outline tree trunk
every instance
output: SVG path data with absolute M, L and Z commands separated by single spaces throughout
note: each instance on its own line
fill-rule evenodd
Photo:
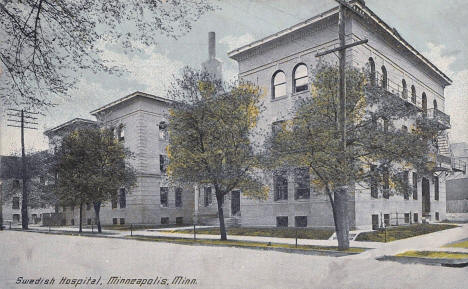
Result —
M 95 222 L 97 226 L 98 232 L 98 233 L 102 233 L 102 230 L 100 222 L 100 209 L 101 203 L 100 201 L 92 203 L 94 204 L 95 218 Z
M 83 204 L 84 203 L 80 202 L 79 213 L 79 233 L 82 233 L 82 214 Z
M 338 250 L 345 250 L 349 249 L 349 229 L 348 206 L 348 202 L 347 187 L 341 187 L 336 189 L 334 193 L 334 209 L 333 214 L 334 212 L 335 226 L 336 234 L 338 242 Z
M 225 228 L 224 215 L 223 208 L 224 196 L 220 193 L 216 192 L 216 196 L 218 208 L 218 214 L 220 229 L 221 240 L 227 240 L 226 227 Z

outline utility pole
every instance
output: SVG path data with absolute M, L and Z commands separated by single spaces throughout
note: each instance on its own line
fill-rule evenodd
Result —
M 339 47 L 316 54 L 316 57 L 320 57 L 326 55 L 336 52 L 339 52 L 339 106 L 338 125 L 340 132 L 341 142 L 340 147 L 341 153 L 339 156 L 339 160 L 342 167 L 345 171 L 340 181 L 340 186 L 334 191 L 334 203 L 333 208 L 336 218 L 336 235 L 339 242 L 339 249 L 345 249 L 349 248 L 349 228 L 347 202 L 347 185 L 348 181 L 346 173 L 347 164 L 346 157 L 346 77 L 345 73 L 346 63 L 346 49 L 369 42 L 367 39 L 348 44 L 347 45 L 345 40 L 346 34 L 345 26 L 346 18 L 346 11 L 350 11 L 356 15 L 361 16 L 355 12 L 350 4 L 344 0 L 334 0 L 339 3 L 339 20 L 338 24 L 339 28 Z
M 24 130 L 27 129 L 37 130 L 38 123 L 33 120 L 37 120 L 37 117 L 33 117 L 32 115 L 37 115 L 38 113 L 27 111 L 23 109 L 19 110 L 15 109 L 8 109 L 11 113 L 6 114 L 11 118 L 6 120 L 10 123 L 6 126 L 12 127 L 21 128 L 21 147 L 22 169 L 22 202 L 21 206 L 22 224 L 22 229 L 27 231 L 29 222 L 28 215 L 28 197 L 27 182 L 28 178 L 27 171 L 24 136 Z M 25 118 L 29 120 L 31 121 L 25 121 Z

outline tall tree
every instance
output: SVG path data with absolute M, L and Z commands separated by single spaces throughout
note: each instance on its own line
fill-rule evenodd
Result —
M 98 232 L 102 232 L 100 221 L 100 209 L 103 202 L 110 201 L 116 198 L 119 190 L 123 188 L 129 190 L 136 182 L 136 177 L 135 172 L 130 162 L 132 156 L 129 150 L 124 147 L 123 143 L 117 140 L 111 130 L 106 129 L 88 128 L 83 129 L 79 129 L 64 137 L 58 151 L 57 172 L 58 172 L 57 185 L 59 196 L 62 201 L 69 202 L 80 205 L 80 231 L 81 229 L 81 212 L 83 204 L 87 202 L 93 203 L 94 207 L 96 223 L 98 227 Z
M 216 196 L 221 240 L 227 240 L 224 218 L 223 205 L 225 196 L 235 189 L 240 189 L 244 195 L 254 198 L 265 198 L 269 190 L 263 186 L 260 176 L 255 171 L 260 164 L 255 145 L 251 139 L 262 107 L 260 89 L 249 83 L 243 83 L 228 85 L 219 80 L 213 78 L 207 73 L 185 68 L 182 77 L 175 82 L 169 94 L 176 101 L 170 110 L 169 120 L 168 175 L 175 181 L 194 184 L 198 183 L 213 186 Z
M 310 96 L 299 99 L 295 105 L 292 119 L 286 121 L 269 137 L 268 146 L 271 156 L 270 168 L 277 169 L 281 167 L 298 168 L 308 168 L 312 185 L 318 191 L 327 194 L 332 209 L 339 248 L 344 250 L 349 248 L 349 195 L 340 193 L 340 180 L 347 179 L 349 192 L 356 193 L 364 189 L 379 190 L 383 198 L 396 193 L 410 194 L 405 172 L 411 169 L 418 171 L 420 175 L 431 174 L 431 169 L 434 163 L 434 151 L 433 140 L 437 132 L 437 125 L 420 116 L 418 109 L 395 94 L 389 92 L 383 87 L 368 82 L 366 72 L 353 67 L 347 67 L 346 78 L 347 99 L 346 108 L 347 121 L 346 132 L 346 167 L 340 162 L 341 148 L 340 144 L 338 82 L 338 68 L 329 64 L 320 64 L 315 68 L 310 87 Z M 412 123 L 410 132 L 405 126 L 400 126 L 405 122 Z
M 24 102 L 31 105 L 50 105 L 52 95 L 65 95 L 84 71 L 97 71 L 114 72 L 116 68 L 102 59 L 103 43 L 115 44 L 126 51 L 130 51 L 139 45 L 155 45 L 161 35 L 177 37 L 191 29 L 191 24 L 204 14 L 215 7 L 207 0 L 182 1 L 176 0 L 147 0 L 143 1 L 107 0 L 96 1 L 92 0 L 66 1 L 32 0 L 19 1 L 9 0 L 0 0 L 0 7 L 0 87 L 0 95 L 8 97 L 9 101 L 18 104 Z

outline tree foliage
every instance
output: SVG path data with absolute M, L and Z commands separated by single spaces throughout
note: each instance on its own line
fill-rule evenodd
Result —
M 96 215 L 96 221 L 99 227 L 99 211 L 102 203 L 116 197 L 118 190 L 123 187 L 128 189 L 135 185 L 136 181 L 135 171 L 130 163 L 131 157 L 130 151 L 124 147 L 123 143 L 118 141 L 110 130 L 106 129 L 87 128 L 76 130 L 63 138 L 58 151 L 57 164 L 57 194 L 62 202 L 81 205 L 86 202 L 94 203 Z
M 267 142 L 271 157 L 270 164 L 273 169 L 284 167 L 302 167 L 309 168 L 311 177 L 311 185 L 316 191 L 326 193 L 331 203 L 336 221 L 333 193 L 343 185 L 347 185 L 352 193 L 373 187 L 380 192 L 380 196 L 401 193 L 410 194 L 407 181 L 402 172 L 415 169 L 421 175 L 430 174 L 434 163 L 434 147 L 432 141 L 437 134 L 437 128 L 434 123 L 421 118 L 419 109 L 381 87 L 371 85 L 367 80 L 367 73 L 357 68 L 351 67 L 346 68 L 346 143 L 347 149 L 345 153 L 346 161 L 345 167 L 340 160 L 342 154 L 339 124 L 338 69 L 335 65 L 321 64 L 314 69 L 310 87 L 310 96 L 298 99 L 295 106 L 292 119 L 282 122 L 274 134 L 271 134 Z M 409 129 L 403 129 L 408 123 L 412 124 Z
M 213 10 L 213 6 L 206 0 L 185 1 L 173 0 L 147 0 L 143 1 L 109 0 L 95 1 L 91 0 L 65 1 L 33 0 L 18 1 L 14 0 L 1 0 L 0 5 L 0 71 L 0 94 L 16 104 L 24 102 L 33 105 L 51 105 L 51 95 L 65 95 L 84 71 L 99 71 L 112 72 L 117 69 L 102 59 L 103 43 L 120 45 L 128 53 L 139 43 L 146 45 L 155 45 L 160 35 L 176 37 L 191 29 L 191 23 L 207 12 Z
M 343 167 L 339 160 L 340 152 L 340 133 L 338 125 L 339 102 L 338 97 L 338 69 L 330 65 L 323 65 L 316 68 L 311 86 L 311 97 L 302 98 L 297 101 L 293 118 L 282 123 L 278 132 L 271 135 L 268 143 L 273 156 L 273 166 L 309 167 L 312 177 L 311 182 L 320 192 L 334 191 L 346 175 L 347 182 L 370 186 L 371 177 L 379 177 L 378 185 L 383 186 L 383 172 L 387 170 L 392 183 L 400 182 L 402 170 L 416 169 L 422 175 L 430 173 L 434 163 L 433 155 L 427 152 L 434 152 L 433 139 L 437 132 L 437 127 L 431 122 L 421 125 L 423 118 L 419 117 L 419 109 L 378 86 L 370 86 L 367 80 L 366 73 L 356 68 L 351 67 L 347 68 L 346 77 L 347 96 L 346 113 L 347 117 L 346 138 L 347 149 L 346 154 L 347 166 Z M 405 122 L 413 123 L 406 131 L 403 127 Z M 393 186 L 391 192 L 398 193 L 397 187 Z M 376 166 L 375 172 L 370 172 L 370 166 Z
M 214 187 L 218 205 L 218 214 L 220 218 L 221 235 L 225 240 L 224 224 L 222 208 L 225 195 L 235 189 L 241 189 L 243 194 L 255 198 L 266 198 L 268 190 L 263 184 L 256 170 L 261 165 L 255 150 L 255 145 L 251 138 L 262 108 L 262 96 L 258 87 L 249 83 L 242 83 L 227 85 L 221 81 L 214 79 L 207 73 L 185 68 L 182 77 L 175 82 L 170 92 L 170 96 L 176 100 L 170 110 L 169 121 L 169 137 L 168 155 L 170 160 L 168 168 L 168 174 L 173 180 L 181 182 L 206 184 Z

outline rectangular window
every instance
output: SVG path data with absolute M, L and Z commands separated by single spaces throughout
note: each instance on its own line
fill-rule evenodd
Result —
M 407 200 L 409 200 L 409 171 L 404 171 L 402 176 L 403 180 L 402 179 L 403 189 L 404 199 Z
M 280 200 L 287 200 L 288 198 L 288 183 L 286 171 L 279 171 L 274 174 L 274 197 L 275 201 Z
M 212 203 L 212 192 L 211 187 L 205 187 L 204 190 L 204 206 L 207 207 L 211 205 Z
M 434 176 L 434 196 L 435 200 L 439 201 L 439 178 L 438 176 Z
M 439 212 L 435 212 L 435 220 L 438 221 L 440 220 Z
M 376 171 L 377 166 L 375 165 L 371 165 L 370 170 L 370 180 L 371 198 L 377 199 L 378 197 L 378 184 L 377 180 Z
M 125 129 L 123 125 L 121 124 L 118 129 L 117 134 L 118 132 L 118 141 L 124 141 L 125 137 Z
M 410 223 L 410 213 L 405 213 L 404 216 L 404 222 L 406 223 Z
M 71 219 L 71 225 L 74 226 L 75 224 L 75 220 L 73 219 Z
M 63 206 L 62 209 L 64 213 L 66 210 L 66 206 Z
M 390 192 L 389 181 L 389 172 L 387 167 L 385 167 L 383 171 L 383 196 L 385 199 L 389 199 Z
M 160 203 L 161 207 L 168 207 L 168 187 L 160 187 Z
M 87 219 L 87 224 L 90 225 L 92 224 L 92 219 L 90 218 Z
M 166 225 L 169 224 L 169 217 L 162 217 L 161 220 L 160 219 L 162 225 Z
M 176 188 L 175 189 L 175 207 L 182 207 L 182 188 L 178 187 Z
M 112 196 L 111 201 L 111 205 L 112 209 L 113 209 L 117 208 L 117 196 L 115 192 Z
M 167 124 L 164 122 L 160 122 L 159 125 L 159 139 L 162 140 L 168 140 L 168 131 Z
M 295 216 L 295 227 L 307 227 L 307 216 Z
M 307 168 L 297 168 L 294 170 L 295 180 L 295 199 L 309 199 L 310 197 L 310 176 L 309 169 Z
M 19 209 L 19 197 L 13 197 L 12 205 L 12 209 Z
M 390 214 L 384 214 L 384 223 L 386 227 L 390 226 Z
M 412 191 L 413 199 L 416 200 L 418 199 L 418 178 L 417 173 L 413 172 L 412 175 Z
M 160 172 L 162 173 L 166 173 L 167 170 L 168 160 L 167 156 L 163 155 L 160 155 Z
M 118 224 L 118 219 L 117 218 L 113 218 L 113 224 L 116 225 Z
M 20 215 L 18 214 L 13 214 L 13 222 L 19 222 L 20 218 Z
M 125 218 L 120 218 L 120 225 L 124 225 L 125 223 Z
M 276 226 L 279 227 L 288 227 L 288 217 L 286 216 L 277 216 L 276 219 Z
M 418 223 L 418 213 L 414 213 L 413 216 L 414 223 Z
M 379 218 L 377 214 L 373 214 L 372 217 L 372 230 L 377 230 L 379 227 Z
M 176 224 L 178 225 L 182 225 L 183 223 L 183 217 L 176 217 Z
M 120 208 L 126 208 L 126 192 L 125 188 L 120 188 L 119 191 L 119 202 Z

